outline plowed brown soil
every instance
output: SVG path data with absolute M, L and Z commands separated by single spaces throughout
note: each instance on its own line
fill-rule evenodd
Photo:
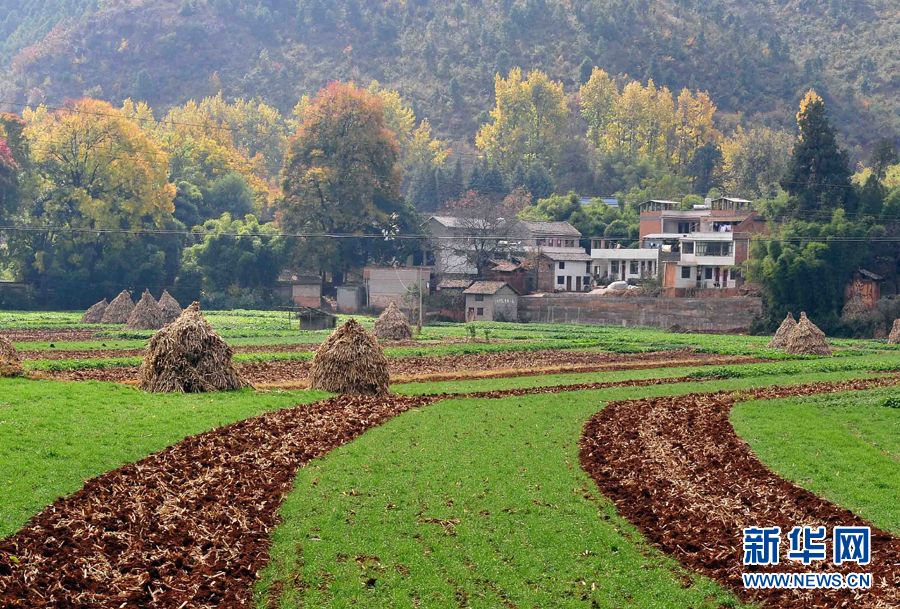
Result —
M 0 330 L 0 333 L 14 343 L 21 342 L 27 342 L 82 341 L 91 340 L 94 334 L 94 330 L 64 330 L 60 329 L 56 330 L 38 329 L 16 329 L 12 330 Z
M 49 506 L 15 535 L 0 542 L 0 606 L 19 608 L 119 608 L 144 607 L 172 609 L 249 607 L 252 586 L 267 557 L 269 531 L 277 524 L 277 509 L 299 466 L 402 412 L 437 401 L 441 396 L 376 398 L 355 396 L 338 398 L 271 413 L 188 438 L 167 450 L 89 481 L 82 490 Z M 893 379 L 839 384 L 820 384 L 759 393 L 765 397 L 853 389 L 897 381 Z M 506 390 L 471 394 L 478 397 L 498 397 L 573 389 L 569 387 Z M 658 384 L 687 379 L 646 379 L 619 383 L 588 383 L 575 389 Z M 708 405 L 734 399 L 734 395 L 724 393 L 691 397 Z M 802 516 L 823 502 L 807 493 L 807 501 L 798 508 Z M 883 561 L 884 533 L 875 533 L 876 561 Z M 840 523 L 850 524 L 859 520 L 839 511 Z M 792 486 L 776 480 L 778 489 Z M 689 518 L 699 517 L 691 510 Z
M 52 348 L 21 351 L 22 359 L 29 360 L 64 360 L 95 359 L 142 356 L 145 352 L 144 348 L 128 348 L 110 349 L 101 347 L 94 349 L 58 349 Z M 234 353 L 284 353 L 315 352 L 319 345 L 315 343 L 296 343 L 294 344 L 268 345 L 246 345 L 233 347 Z M 453 344 L 466 344 L 470 342 L 463 339 L 445 339 L 436 341 L 409 340 L 401 341 L 379 341 L 386 347 L 423 347 Z M 56 341 L 71 340 L 56 338 Z M 10 339 L 14 341 L 25 339 Z
M 762 360 L 748 356 L 727 356 L 680 350 L 625 354 L 590 351 L 555 350 L 538 350 L 471 354 L 451 356 L 432 356 L 389 358 L 389 366 L 392 382 L 416 382 L 481 378 L 498 378 L 529 375 L 674 367 L 697 365 L 754 363 Z M 255 386 L 303 387 L 310 367 L 310 361 L 270 361 L 238 364 L 239 374 Z M 50 378 L 61 380 L 94 380 L 124 382 L 137 378 L 137 366 L 51 371 L 43 373 Z
M 846 607 L 900 607 L 900 540 L 885 531 L 872 527 L 872 563 L 864 567 L 855 564 L 836 566 L 827 561 L 810 564 L 790 563 L 760 570 L 803 572 L 815 571 L 872 572 L 873 590 L 856 594 L 845 591 L 776 591 L 746 592 L 740 574 L 759 568 L 742 566 L 742 527 L 779 525 L 784 533 L 796 525 L 827 526 L 829 533 L 834 525 L 869 525 L 860 518 L 778 477 L 759 461 L 744 441 L 737 437 L 727 417 L 735 401 L 752 398 L 767 399 L 872 388 L 900 383 L 896 377 L 759 389 L 748 393 L 726 392 L 612 402 L 588 422 L 581 441 L 581 463 L 605 495 L 614 501 L 620 513 L 634 523 L 652 542 L 690 568 L 702 572 L 735 590 L 743 598 L 770 606 L 803 609 Z
M 347 396 L 268 414 L 186 439 L 169 449 L 89 481 L 82 490 L 53 504 L 33 519 L 19 533 L 0 542 L 0 607 L 9 608 L 204 608 L 248 607 L 255 575 L 267 558 L 269 530 L 276 524 L 278 508 L 299 466 L 406 410 L 432 402 L 434 398 L 376 398 Z

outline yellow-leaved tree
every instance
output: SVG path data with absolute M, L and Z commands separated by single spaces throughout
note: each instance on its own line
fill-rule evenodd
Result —
M 168 156 L 141 126 L 122 109 L 94 99 L 81 99 L 53 112 L 45 107 L 26 110 L 23 115 L 35 181 L 35 198 L 26 203 L 21 219 L 35 232 L 17 233 L 10 243 L 10 250 L 26 280 L 53 290 L 58 297 L 71 296 L 70 302 L 87 302 L 101 294 L 108 296 L 122 288 L 164 284 L 172 279 L 180 249 L 170 236 L 130 234 L 124 231 L 172 228 L 175 188 L 168 180 Z
M 517 166 L 527 167 L 537 162 L 553 173 L 558 167 L 569 112 L 563 85 L 550 79 L 544 72 L 538 70 L 530 71 L 526 77 L 520 68 L 513 68 L 505 79 L 499 73 L 495 78 L 495 106 L 490 113 L 491 121 L 483 125 L 476 136 L 476 147 L 484 153 L 489 162 L 499 167 L 506 176 L 512 175 Z

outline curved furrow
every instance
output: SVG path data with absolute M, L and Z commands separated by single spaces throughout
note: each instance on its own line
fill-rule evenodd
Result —
M 647 538 L 688 567 L 727 585 L 745 598 L 778 607 L 814 608 L 825 607 L 900 607 L 900 539 L 872 526 L 872 563 L 864 567 L 854 564 L 836 566 L 825 560 L 805 567 L 797 563 L 782 564 L 759 571 L 811 571 L 872 572 L 873 589 L 861 592 L 823 590 L 809 591 L 772 590 L 750 593 L 743 589 L 741 574 L 758 568 L 742 566 L 742 528 L 754 526 L 780 526 L 783 532 L 800 525 L 825 526 L 830 530 L 834 526 L 869 526 L 861 518 L 782 479 L 764 466 L 734 431 L 727 417 L 734 402 L 747 399 L 769 399 L 873 388 L 900 383 L 895 377 L 765 388 L 743 393 L 725 392 L 611 402 L 587 423 L 581 442 L 580 461 L 602 492 L 614 501 L 620 513 L 637 526 Z
M 51 505 L 14 535 L 0 542 L 0 606 L 31 609 L 151 607 L 169 608 L 248 607 L 252 585 L 267 556 L 270 530 L 277 524 L 277 511 L 301 464 L 359 436 L 365 430 L 411 408 L 430 403 L 434 398 L 346 396 L 267 414 L 192 437 L 140 461 L 88 481 L 80 491 Z

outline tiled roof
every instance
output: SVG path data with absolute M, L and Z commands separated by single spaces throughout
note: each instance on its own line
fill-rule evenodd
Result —
M 465 294 L 486 295 L 491 295 L 495 294 L 504 287 L 509 287 L 514 291 L 516 290 L 510 286 L 506 282 L 498 281 L 476 281 L 474 284 L 464 291 Z
M 441 280 L 437 286 L 438 289 L 465 289 L 471 286 L 474 280 L 469 279 L 458 279 L 446 278 Z
M 554 261 L 577 261 L 588 262 L 592 260 L 591 256 L 583 252 L 542 252 L 542 255 L 547 258 Z
M 581 233 L 573 226 L 568 222 L 536 221 L 530 221 L 522 220 L 521 223 L 529 232 L 536 236 L 563 236 L 580 237 Z

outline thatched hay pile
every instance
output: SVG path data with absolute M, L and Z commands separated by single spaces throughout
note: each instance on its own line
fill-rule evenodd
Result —
M 388 393 L 389 383 L 388 363 L 382 349 L 375 338 L 352 318 L 335 330 L 332 334 L 317 350 L 310 369 L 310 388 L 345 394 L 384 395 Z
M 401 340 L 407 340 L 412 338 L 412 332 L 406 316 L 392 301 L 375 322 L 374 327 L 376 337 L 380 339 Z
M 790 311 L 777 330 L 768 346 L 771 348 L 783 348 L 786 346 L 789 336 L 796 327 L 797 323 Z
M 183 311 L 182 308 L 176 299 L 169 294 L 167 290 L 164 290 L 158 302 L 158 304 L 163 313 L 164 317 L 166 323 L 170 323 L 179 317 Z
M 159 331 L 151 338 L 146 355 L 139 371 L 141 388 L 147 391 L 194 393 L 238 389 L 246 385 L 232 364 L 233 351 L 216 333 L 200 312 L 199 303 L 194 302 L 176 320 Z
M 164 313 L 155 300 L 149 290 L 145 290 L 140 300 L 133 310 L 126 323 L 126 327 L 130 329 L 161 329 L 166 323 Z
M 0 336 L 0 377 L 14 377 L 23 375 L 23 370 L 18 353 L 14 346 L 7 338 Z
M 827 355 L 831 355 L 831 350 L 826 340 L 825 334 L 814 324 L 810 321 L 804 312 L 802 312 L 799 321 L 794 329 L 791 333 L 785 346 L 785 351 L 794 354 Z
M 104 314 L 109 305 L 108 300 L 105 298 L 88 308 L 81 319 L 81 323 L 86 324 L 97 324 L 101 323 Z
M 102 323 L 121 324 L 126 323 L 135 306 L 131 298 L 131 293 L 124 289 L 113 301 L 109 303 L 101 318 Z
M 846 301 L 842 309 L 841 317 L 845 320 L 857 319 L 863 317 L 871 312 L 872 308 L 867 303 L 860 294 L 855 294 Z
M 900 317 L 893 322 L 892 329 L 889 335 L 888 340 L 888 344 L 896 344 L 900 345 Z

